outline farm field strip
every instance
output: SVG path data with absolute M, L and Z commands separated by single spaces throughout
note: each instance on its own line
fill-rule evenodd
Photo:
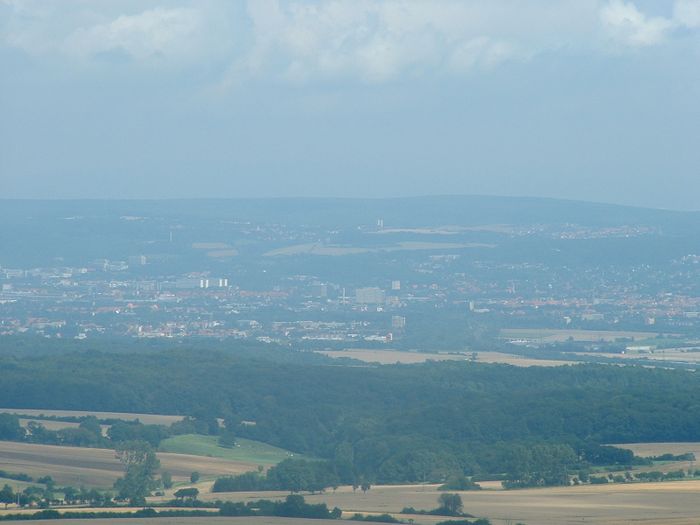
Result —
M 119 419 L 127 421 L 133 421 L 137 419 L 142 423 L 147 424 L 158 424 L 167 426 L 171 424 L 182 420 L 184 416 L 172 415 L 150 414 L 115 412 L 89 411 L 58 410 L 48 409 L 1 408 L 0 408 L 0 413 L 7 413 L 37 417 L 43 416 L 52 417 L 75 417 L 94 416 L 100 419 Z
M 645 457 L 659 456 L 667 454 L 679 455 L 689 453 L 695 454 L 696 458 L 700 459 L 700 442 L 663 442 L 659 443 L 637 443 L 617 444 L 611 445 L 619 448 L 631 450 L 636 456 Z
M 416 364 L 431 361 L 469 361 L 472 353 L 436 353 L 403 351 L 397 350 L 351 349 L 346 350 L 316 351 L 331 358 L 350 358 L 369 363 L 390 364 Z M 484 363 L 498 363 L 524 367 L 535 366 L 559 366 L 577 363 L 575 361 L 544 359 L 538 359 L 499 352 L 476 352 L 476 361 Z
M 110 487 L 117 478 L 123 476 L 123 467 L 116 458 L 113 450 L 107 449 L 68 447 L 0 441 L 0 469 L 12 472 L 22 472 L 34 477 L 51 475 L 58 484 L 78 486 L 82 484 L 89 486 Z M 161 470 L 170 472 L 176 481 L 187 480 L 192 472 L 197 471 L 204 476 L 218 476 L 239 474 L 257 468 L 256 463 L 182 454 L 159 452 L 158 457 L 161 462 Z
M 213 517 L 184 517 L 162 518 L 125 518 L 117 522 L 113 519 L 101 519 L 87 520 L 83 519 L 73 520 L 60 520 L 60 525 L 84 525 L 88 523 L 92 525 L 115 525 L 115 523 L 125 523 L 128 525 L 212 525 L 210 524 L 223 525 L 227 524 L 234 525 L 303 525 L 309 523 L 308 520 L 289 518 L 265 517 L 240 517 L 236 518 L 228 517 Z M 338 525 L 338 520 L 311 520 L 314 525 Z M 31 523 L 38 525 L 56 525 L 56 520 L 32 520 Z
M 495 248 L 495 244 L 466 242 L 458 243 L 417 241 L 403 241 L 392 245 L 379 247 L 356 246 L 315 243 L 309 243 L 293 245 L 279 248 L 267 252 L 262 255 L 268 257 L 298 255 L 302 254 L 306 255 L 339 256 L 369 253 L 449 249 L 484 248 Z
M 465 512 L 489 518 L 495 525 L 504 525 L 521 521 L 527 524 L 554 525 L 573 523 L 611 524 L 634 523 L 649 525 L 698 523 L 700 519 L 700 480 L 671 482 L 597 485 L 511 490 L 505 491 L 489 490 L 460 492 L 464 505 Z M 354 493 L 351 487 L 339 487 L 337 491 L 304 496 L 309 503 L 325 503 L 330 507 L 337 506 L 343 510 L 345 515 L 355 512 L 370 513 L 398 513 L 404 506 L 412 506 L 417 509 L 433 509 L 441 492 L 437 490 L 437 485 L 414 485 L 410 486 L 374 486 L 364 495 L 360 490 Z M 211 500 L 219 499 L 237 501 L 285 498 L 287 492 L 249 492 L 245 493 L 216 493 L 202 494 L 200 498 Z M 418 523 L 432 524 L 447 518 L 411 516 Z
M 521 367 L 540 366 L 549 367 L 580 364 L 576 361 L 552 359 L 539 359 L 513 354 L 498 352 L 476 352 L 476 361 L 482 363 L 490 363 L 507 364 Z
M 75 422 L 68 422 L 52 420 L 22 418 L 21 418 L 20 418 L 19 422 L 22 427 L 27 428 L 30 422 L 36 423 L 41 425 L 48 430 L 55 431 L 64 429 L 69 428 L 78 428 L 80 424 Z
M 318 351 L 316 352 L 334 358 L 350 358 L 369 363 L 390 364 L 400 363 L 407 364 L 423 363 L 427 361 L 466 361 L 469 359 L 466 355 L 460 354 L 442 354 L 422 352 L 414 352 L 395 350 L 354 349 L 352 350 L 338 350 Z
M 117 506 L 113 507 L 87 507 L 65 506 L 63 507 L 57 507 L 53 509 L 61 513 L 65 512 L 78 513 L 101 512 L 110 512 L 126 514 L 142 509 L 144 507 L 121 507 Z M 28 508 L 20 509 L 13 507 L 6 509 L 0 509 L 0 516 L 11 514 L 31 515 L 37 512 L 38 508 Z M 213 513 L 218 512 L 218 509 L 206 508 L 199 508 L 193 507 L 194 510 L 209 512 Z M 176 510 L 182 510 L 182 507 L 159 507 L 159 510 L 165 511 Z M 92 520 L 88 521 L 83 520 L 83 523 L 92 523 Z
M 506 339 L 529 339 L 544 342 L 562 342 L 566 341 L 570 338 L 576 341 L 615 341 L 616 339 L 623 338 L 635 340 L 643 340 L 657 337 L 658 333 L 652 332 L 627 331 L 584 330 L 574 329 L 538 329 L 525 328 L 521 329 L 500 329 L 500 337 Z
M 31 422 L 41 425 L 48 430 L 52 431 L 56 431 L 71 428 L 78 428 L 81 424 L 74 422 L 70 422 L 47 419 L 38 419 L 20 418 L 19 422 L 22 427 L 27 428 Z M 100 425 L 102 431 L 102 435 L 106 436 L 111 425 Z

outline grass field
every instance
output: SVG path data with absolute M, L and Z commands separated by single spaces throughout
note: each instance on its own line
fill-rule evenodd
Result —
M 566 329 L 502 329 L 499 336 L 504 339 L 522 339 L 531 340 L 539 342 L 562 342 L 571 339 L 575 341 L 588 341 L 592 342 L 599 341 L 606 341 L 611 342 L 621 338 L 626 338 L 634 340 L 644 340 L 656 337 L 658 333 L 648 332 L 624 331 L 610 331 Z
M 116 458 L 113 450 L 104 449 L 69 447 L 0 441 L 0 470 L 18 473 L 25 473 L 35 478 L 50 474 L 59 485 L 111 487 L 114 481 L 123 474 L 122 466 Z M 225 475 L 233 475 L 256 469 L 259 462 L 241 461 L 192 455 L 159 452 L 158 457 L 161 463 L 161 470 L 170 472 L 176 482 L 188 480 L 191 473 L 197 470 L 204 477 L 213 477 Z
M 100 419 L 119 419 L 128 421 L 132 421 L 138 419 L 141 423 L 148 424 L 158 424 L 167 426 L 175 422 L 182 420 L 184 416 L 172 415 L 130 413 L 90 411 L 56 410 L 48 409 L 1 408 L 0 408 L 0 413 L 9 413 L 30 416 L 37 418 L 44 416 L 53 417 L 80 417 L 92 415 Z
M 232 448 L 226 448 L 218 445 L 218 440 L 216 436 L 206 436 L 190 434 L 172 437 L 162 441 L 159 450 L 164 452 L 221 458 L 231 461 L 247 463 L 253 465 L 259 465 L 268 466 L 276 464 L 293 455 L 287 451 L 264 443 L 238 438 L 236 446 Z

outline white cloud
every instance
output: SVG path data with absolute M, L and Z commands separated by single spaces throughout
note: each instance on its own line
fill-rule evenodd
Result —
M 700 0 L 677 0 L 674 5 L 673 16 L 675 22 L 680 25 L 689 28 L 700 28 Z
M 604 53 L 611 49 L 644 48 L 670 41 L 678 33 L 695 35 L 694 28 L 700 28 L 700 0 L 675 0 L 672 16 L 650 16 L 630 0 L 250 0 L 238 3 L 225 0 L 63 0 L 54 3 L 41 0 L 0 0 L 0 42 L 23 50 L 31 55 L 89 63 L 96 56 L 127 56 L 139 64 L 167 63 L 181 68 L 203 63 L 216 64 L 225 78 L 223 85 L 258 78 L 303 83 L 324 80 L 356 80 L 369 83 L 387 82 L 397 78 L 436 74 L 463 75 L 493 68 L 510 61 L 522 61 L 545 52 Z M 602 32 L 607 37 L 602 47 L 598 38 Z
M 673 25 L 669 19 L 662 17 L 648 17 L 637 8 L 635 4 L 621 0 L 613 0 L 601 9 L 600 15 L 602 23 L 611 36 L 616 40 L 624 44 L 632 46 L 649 46 L 662 42 Z
M 508 43 L 501 41 L 493 41 L 485 37 L 479 37 L 465 42 L 458 46 L 450 53 L 449 62 L 450 67 L 453 71 L 460 72 L 468 70 L 478 66 L 485 67 L 494 67 L 502 62 L 512 58 L 525 56 Z
M 528 43 L 518 41 L 507 26 L 514 13 L 492 4 L 448 0 L 433 2 L 406 0 L 388 0 L 381 2 L 370 0 L 334 0 L 318 3 L 296 1 L 283 3 L 276 0 L 248 1 L 248 12 L 253 24 L 254 44 L 250 53 L 238 62 L 232 71 L 232 75 L 255 74 L 263 69 L 277 71 L 281 63 L 287 65 L 280 73 L 281 77 L 301 81 L 317 77 L 357 77 L 368 82 L 380 82 L 392 79 L 402 74 L 430 70 L 442 70 L 462 73 L 471 69 L 489 67 L 508 59 L 525 57 Z
M 227 5 L 214 0 L 206 0 L 174 6 L 172 2 L 161 7 L 159 0 L 108 0 L 97 2 L 86 0 L 66 0 L 59 2 L 46 2 L 34 0 L 1 0 L 0 9 L 5 9 L 5 17 L 0 11 L 0 43 L 21 49 L 31 55 L 52 58 L 60 57 L 81 61 L 90 60 L 98 55 L 114 53 L 129 57 L 137 62 L 158 62 L 181 66 L 191 64 L 203 59 L 219 58 L 230 50 L 233 33 L 230 28 Z
M 135 15 L 122 15 L 109 22 L 78 29 L 68 36 L 63 44 L 63 48 L 67 54 L 79 57 L 91 57 L 97 54 L 121 49 L 136 59 L 175 56 L 181 58 L 192 51 L 192 42 L 203 28 L 200 13 L 194 9 L 179 8 L 173 9 L 154 8 Z

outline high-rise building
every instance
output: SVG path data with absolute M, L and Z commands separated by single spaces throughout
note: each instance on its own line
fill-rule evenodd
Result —
M 358 304 L 383 304 L 385 300 L 385 291 L 377 287 L 365 287 L 363 288 L 357 288 L 355 291 L 355 302 Z
M 319 298 L 326 298 L 328 294 L 328 285 L 321 283 L 313 283 L 311 286 L 311 296 Z
M 148 261 L 146 256 L 144 255 L 138 255 L 134 256 L 129 256 L 128 259 L 128 264 L 131 266 L 141 266 L 146 265 Z
M 391 326 L 393 330 L 401 330 L 405 328 L 406 324 L 406 318 L 403 316 L 398 316 L 396 315 L 391 317 Z

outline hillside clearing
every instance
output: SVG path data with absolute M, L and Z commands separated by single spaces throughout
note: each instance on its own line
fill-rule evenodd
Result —
M 236 446 L 230 448 L 218 446 L 218 437 L 189 434 L 169 438 L 161 442 L 159 450 L 163 452 L 221 458 L 232 461 L 258 465 L 268 466 L 276 464 L 285 459 L 295 455 L 286 450 L 263 443 L 241 438 L 236 438 Z

